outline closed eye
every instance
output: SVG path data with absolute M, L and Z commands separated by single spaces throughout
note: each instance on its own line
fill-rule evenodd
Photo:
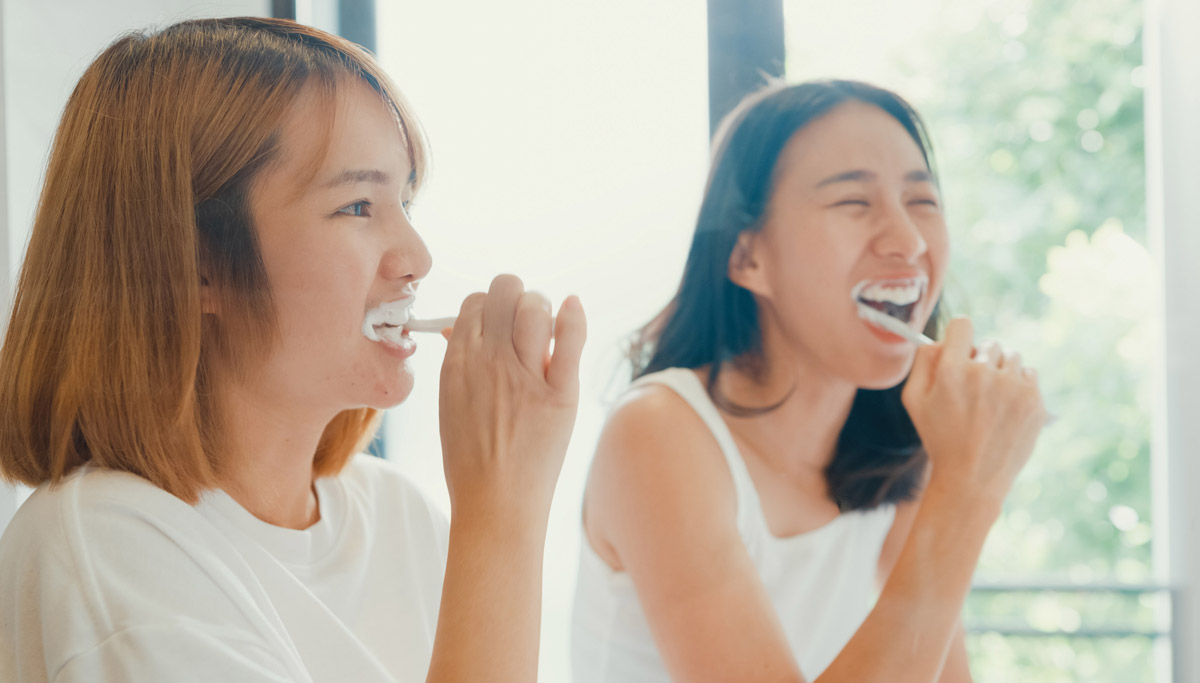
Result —
M 339 209 L 335 213 L 335 215 L 340 215 L 356 217 L 370 217 L 370 213 L 371 201 L 362 200 L 353 203 Z
M 929 198 L 914 199 L 910 204 L 924 205 L 929 206 L 933 208 L 938 208 L 939 204 L 938 204 L 937 200 Z
M 836 203 L 832 206 L 856 206 L 865 207 L 870 206 L 866 200 L 858 199 L 846 199 L 848 200 L 843 200 Z

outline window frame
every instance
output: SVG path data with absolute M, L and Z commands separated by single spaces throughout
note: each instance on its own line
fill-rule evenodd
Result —
M 1097 639 L 1117 637 L 1141 637 L 1170 642 L 1172 680 L 1200 680 L 1200 649 L 1185 646 L 1200 641 L 1200 505 L 1192 489 L 1200 479 L 1200 464 L 1188 454 L 1200 453 L 1200 420 L 1187 419 L 1200 413 L 1200 364 L 1191 361 L 1200 345 L 1200 322 L 1191 323 L 1196 307 L 1184 293 L 1200 291 L 1200 270 L 1190 265 L 1200 262 L 1200 236 L 1190 239 L 1184 226 L 1200 224 L 1200 193 L 1187 194 L 1189 178 L 1196 185 L 1196 171 L 1187 162 L 1200 157 L 1200 135 L 1193 123 L 1200 120 L 1200 98 L 1188 84 L 1200 83 L 1200 43 L 1189 37 L 1200 33 L 1200 6 L 1192 0 L 1145 0 L 1145 65 L 1149 73 L 1146 91 L 1147 209 L 1152 252 L 1157 258 L 1162 287 L 1160 320 L 1168 320 L 1156 359 L 1152 451 L 1155 546 L 1155 581 L 1143 584 L 1100 583 L 1087 585 L 1039 582 L 1004 583 L 974 582 L 974 593 L 1062 593 L 1170 595 L 1171 609 L 1152 630 L 1083 628 L 1072 631 L 1044 631 L 993 623 L 967 623 L 969 633 L 998 633 L 1007 637 L 1033 638 L 1054 637 Z M 711 130 L 741 97 L 764 84 L 767 77 L 783 78 L 785 58 L 782 0 L 708 0 Z

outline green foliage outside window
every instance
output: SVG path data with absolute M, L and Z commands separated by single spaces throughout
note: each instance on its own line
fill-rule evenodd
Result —
M 976 578 L 983 581 L 1077 583 L 1153 582 L 1149 436 L 1151 360 L 1155 351 L 1154 270 L 1146 250 L 1141 3 L 1124 0 L 945 0 L 930 29 L 902 44 L 892 63 L 902 93 L 911 99 L 931 128 L 951 231 L 953 257 L 946 301 L 952 311 L 971 315 L 980 334 L 1019 349 L 1028 363 L 1039 369 L 1049 408 L 1056 414 L 990 537 Z M 1136 636 L 1094 638 L 1009 636 L 987 633 L 970 636 L 969 647 L 976 678 L 983 681 L 1108 681 L 1126 683 L 1155 681 L 1155 640 Z M 1034 631 L 1155 630 L 1157 596 L 979 592 L 968 600 L 967 623 L 1004 625 Z

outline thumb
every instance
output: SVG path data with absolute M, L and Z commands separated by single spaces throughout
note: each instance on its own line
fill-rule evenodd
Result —
M 902 399 L 906 406 L 910 406 L 912 400 L 927 394 L 934 380 L 937 369 L 943 350 L 943 346 L 938 344 L 917 346 L 912 368 L 902 394 Z

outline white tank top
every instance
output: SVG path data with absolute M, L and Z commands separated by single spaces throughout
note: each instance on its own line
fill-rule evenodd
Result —
M 672 368 L 640 378 L 633 386 L 649 383 L 663 384 L 679 394 L 705 422 L 724 454 L 736 492 L 737 527 L 786 634 L 792 652 L 806 680 L 813 681 L 829 666 L 870 612 L 877 590 L 875 581 L 881 548 L 894 520 L 895 506 L 888 503 L 873 510 L 843 513 L 821 528 L 785 539 L 770 534 L 754 485 L 728 428 L 699 378 L 688 368 Z M 584 537 L 572 619 L 572 662 L 574 683 L 665 683 L 671 680 L 660 657 L 631 580 L 626 572 L 613 571 Z

